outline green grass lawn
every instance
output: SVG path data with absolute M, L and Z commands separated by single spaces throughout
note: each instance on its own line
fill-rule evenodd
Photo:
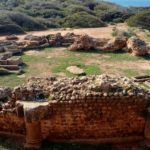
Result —
M 8 86 L 13 87 L 23 83 L 27 80 L 27 78 L 34 76 L 39 76 L 41 77 L 47 75 L 47 76 L 54 75 L 61 75 L 70 77 L 75 76 L 67 71 L 66 72 L 66 68 L 70 66 L 77 66 L 81 68 L 85 71 L 87 75 L 99 75 L 103 73 L 126 76 L 131 77 L 144 74 L 146 75 L 150 75 L 150 69 L 148 69 L 142 70 L 141 65 L 141 61 L 145 63 L 147 65 L 149 65 L 149 62 L 150 56 L 148 55 L 143 58 L 141 57 L 132 56 L 131 54 L 125 53 L 105 53 L 97 50 L 73 52 L 68 50 L 64 48 L 63 49 L 59 48 L 47 48 L 45 49 L 37 52 L 37 53 L 30 55 L 26 53 L 22 56 L 23 61 L 25 64 L 23 67 L 23 73 L 24 77 L 21 77 L 17 75 L 10 75 L 0 76 L 0 86 Z
M 139 74 L 137 70 L 131 69 L 123 69 L 123 72 L 125 76 L 130 77 L 138 76 Z
M 18 78 L 17 75 L 12 74 L 10 75 L 0 76 L 0 86 L 3 86 L 14 87 L 23 83 L 26 81 L 26 78 Z
M 54 73 L 58 73 L 62 72 L 65 73 L 66 76 L 74 76 L 74 75 L 66 71 L 66 68 L 70 66 L 78 66 L 80 68 L 84 69 L 85 73 L 88 75 L 94 75 L 94 74 L 98 75 L 102 73 L 101 69 L 100 68 L 97 64 L 93 64 L 87 65 L 84 63 L 84 60 L 81 56 L 81 58 L 73 56 L 69 56 L 65 57 L 55 58 L 55 65 L 54 64 L 51 70 Z M 52 65 L 54 62 L 51 62 Z

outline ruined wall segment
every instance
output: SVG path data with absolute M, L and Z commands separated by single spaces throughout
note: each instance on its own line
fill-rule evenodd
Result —
M 8 112 L 5 114 L 0 114 L 0 134 L 4 135 L 8 136 L 6 135 L 13 136 L 25 136 L 26 133 L 25 128 L 25 123 L 23 118 L 19 118 L 19 117 L 15 115 L 17 114 L 8 113 Z
M 132 80 L 125 77 L 112 77 L 105 75 L 99 76 L 80 77 L 68 78 L 58 78 L 54 77 L 46 78 L 30 78 L 27 84 L 14 88 L 9 96 L 2 106 L 0 116 L 0 131 L 4 131 L 10 133 L 18 133 L 26 136 L 26 147 L 40 147 L 42 140 L 58 141 L 92 143 L 115 143 L 130 142 L 140 140 L 144 140 L 145 136 L 149 141 L 149 123 L 147 115 L 147 110 L 149 106 L 150 95 L 149 91 L 143 88 Z M 2 98 L 6 99 L 6 95 Z
M 47 116 L 42 118 L 41 125 L 42 134 L 44 139 L 66 141 L 70 140 L 77 141 L 75 140 L 82 141 L 90 140 L 93 141 L 94 138 L 98 142 L 106 142 L 110 141 L 114 138 L 128 137 L 140 139 L 144 136 L 144 131 L 146 119 L 146 112 L 148 105 L 149 96 L 148 91 L 145 90 L 131 80 L 124 77 L 114 78 L 104 75 L 99 76 L 83 77 L 69 78 L 57 78 L 53 77 L 45 79 L 33 78 L 28 81 L 28 86 L 36 87 L 40 85 L 44 92 L 49 99 L 49 110 Z
M 115 97 L 111 98 L 108 97 L 95 100 L 85 100 L 85 102 L 78 102 L 68 103 L 66 102 L 62 103 L 58 103 L 52 104 L 51 109 L 52 111 L 48 118 L 44 120 L 42 120 L 41 124 L 42 134 L 44 138 L 48 138 L 51 141 L 56 140 L 73 140 L 84 141 L 88 140 L 92 142 L 94 138 L 98 143 L 110 141 L 114 138 L 136 137 L 140 137 L 144 136 L 144 132 L 145 124 L 146 120 L 144 115 L 147 107 L 147 101 L 140 98 L 134 97 L 123 97 L 125 98 Z

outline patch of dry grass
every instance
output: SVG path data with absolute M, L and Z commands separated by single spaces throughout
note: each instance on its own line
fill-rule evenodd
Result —
M 29 77 L 34 76 L 43 77 L 47 77 L 52 75 L 67 76 L 72 76 L 72 74 L 68 73 L 66 70 L 67 67 L 72 65 L 76 65 L 84 69 L 87 74 L 87 75 L 100 74 L 105 73 L 113 75 L 129 76 L 130 77 L 138 75 L 143 75 L 150 74 L 149 67 L 150 63 L 149 59 L 150 59 L 149 55 L 144 58 L 141 58 L 133 56 L 127 53 L 104 53 L 100 51 L 92 50 L 87 52 L 85 51 L 73 52 L 69 51 L 65 48 L 46 48 L 46 49 L 39 51 L 32 51 L 28 52 L 21 56 L 25 64 L 24 67 L 24 74 L 21 78 L 16 75 L 2 76 L 0 78 L 0 85 L 2 86 L 6 85 L 7 86 L 15 86 L 19 84 L 21 84 Z

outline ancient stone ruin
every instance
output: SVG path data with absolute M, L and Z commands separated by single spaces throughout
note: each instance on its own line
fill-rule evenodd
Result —
M 0 75 L 9 74 L 13 73 L 20 74 L 22 71 L 22 65 L 23 63 L 20 56 L 17 55 L 21 55 L 24 51 L 28 50 L 37 49 L 42 49 L 47 47 L 56 46 L 66 46 L 70 45 L 74 42 L 74 38 L 78 35 L 72 34 L 74 33 L 69 33 L 63 36 L 59 33 L 55 35 L 40 36 L 28 35 L 24 37 L 25 38 L 20 40 L 16 35 L 13 35 L 7 36 L 5 40 L 1 41 L 0 42 Z
M 78 50 L 87 50 L 85 51 L 93 49 L 96 47 L 96 41 L 95 43 L 94 38 L 90 37 L 87 35 L 82 35 L 78 37 L 77 37 L 74 42 L 70 47 L 69 50 L 73 51 Z
M 81 35 L 77 37 L 76 37 L 73 44 L 69 47 L 69 50 L 74 51 L 83 50 L 87 51 L 89 50 L 96 49 L 105 52 L 116 52 L 121 50 L 127 52 L 129 52 L 137 56 L 144 56 L 144 55 L 149 53 L 149 49 L 150 49 L 148 45 L 143 41 L 137 37 L 132 36 L 134 37 L 129 38 L 122 36 L 118 36 L 114 38 L 110 39 L 99 39 L 93 38 L 87 35 Z
M 123 49 L 127 46 L 126 42 L 127 44 L 127 38 L 125 37 L 118 37 L 114 38 L 108 41 L 103 47 L 99 47 L 102 51 L 109 52 L 115 52 Z
M 24 139 L 26 147 L 33 148 L 40 147 L 43 140 L 58 142 L 64 142 L 100 144 L 109 143 L 109 144 L 124 143 L 144 141 L 149 142 L 150 138 L 150 131 L 149 126 L 150 122 L 148 109 L 149 111 L 150 92 L 141 87 L 131 79 L 124 77 L 112 77 L 105 75 L 98 76 L 66 78 L 58 78 L 54 77 L 44 78 L 30 78 L 27 83 L 13 89 L 7 88 L 0 88 L 0 99 L 2 104 L 0 111 L 0 134 L 16 137 L 16 136 Z
M 23 63 L 20 56 L 24 51 L 35 49 L 41 49 L 49 47 L 60 47 L 65 46 L 69 47 L 68 50 L 75 51 L 82 50 L 86 51 L 93 50 L 97 50 L 105 52 L 116 52 L 121 50 L 125 52 L 129 52 L 137 56 L 143 56 L 148 53 L 149 53 L 150 48 L 145 42 L 140 39 L 136 37 L 127 38 L 122 36 L 113 38 L 111 39 L 99 39 L 91 37 L 87 35 L 77 35 L 73 33 L 68 33 L 64 35 L 61 35 L 61 33 L 56 33 L 58 34 L 44 35 L 43 36 L 27 35 L 23 38 L 25 39 L 20 39 L 15 35 L 13 35 L 7 36 L 5 40 L 1 41 L 0 42 L 0 75 L 13 73 L 20 74 L 22 71 L 22 65 Z
M 130 50 L 132 54 L 136 56 L 142 56 L 148 53 L 149 49 L 145 42 L 136 37 L 132 37 L 128 39 L 127 43 L 127 47 L 129 50 L 129 52 Z

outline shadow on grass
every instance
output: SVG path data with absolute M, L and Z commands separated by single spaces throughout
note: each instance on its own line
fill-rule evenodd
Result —
M 97 49 L 91 49 L 89 50 L 85 50 L 71 51 L 74 52 L 87 53 L 91 53 L 95 54 L 93 53 L 97 54 L 95 53 L 100 54 L 122 54 L 127 53 L 121 50 L 119 50 L 115 52 L 108 51 L 104 51 Z
M 101 51 L 96 49 L 93 49 L 89 50 L 85 51 L 87 50 L 79 50 L 76 52 L 87 53 L 98 53 L 99 54 L 103 52 Z
M 119 50 L 115 52 L 104 51 L 96 49 L 92 49 L 90 50 L 86 50 L 88 51 L 84 50 L 72 51 L 73 52 L 87 53 L 88 55 L 88 53 L 91 54 L 89 53 L 94 54 L 106 54 L 107 55 L 108 54 L 113 54 L 118 55 L 122 54 L 120 55 L 125 54 L 129 54 L 129 55 L 131 54 L 121 50 Z M 141 57 L 136 56 L 138 57 L 137 58 L 141 59 L 142 58 L 146 60 L 150 60 L 150 54 L 147 54 Z

